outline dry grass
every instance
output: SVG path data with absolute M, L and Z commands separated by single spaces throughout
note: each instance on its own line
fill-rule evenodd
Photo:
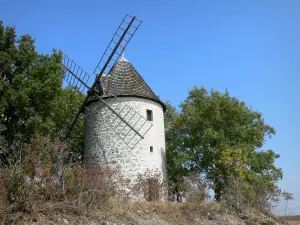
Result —
M 300 225 L 300 220 L 298 221 L 288 221 L 288 224 L 291 225 Z
M 106 208 L 101 211 L 102 215 L 107 217 L 112 216 L 121 216 L 124 212 L 128 212 L 140 214 L 151 214 L 155 213 L 163 216 L 166 215 L 168 219 L 173 218 L 177 220 L 179 218 L 184 218 L 184 217 L 188 218 L 193 219 L 195 215 L 195 211 L 198 216 L 204 216 L 208 213 L 213 212 L 217 213 L 225 210 L 220 204 L 216 203 L 205 203 L 201 204 L 197 203 L 183 203 L 161 202 L 127 202 L 117 199 L 111 199 L 108 203 Z
M 5 224 L 23 224 L 27 225 L 32 224 L 41 224 L 45 225 L 56 224 L 64 224 L 63 221 L 67 220 L 69 224 L 87 225 L 90 224 L 120 224 L 143 225 L 194 225 L 192 224 L 204 225 L 208 224 L 213 225 L 274 225 L 288 224 L 279 220 L 272 216 L 263 214 L 261 212 L 253 210 L 246 210 L 242 212 L 231 211 L 223 205 L 215 202 L 209 203 L 182 203 L 160 202 L 131 202 L 125 201 L 115 198 L 110 198 L 109 200 L 101 204 L 101 208 L 94 208 L 85 214 L 72 213 L 72 211 L 55 211 L 32 214 L 16 213 Z
M 200 224 L 245 224 L 249 225 L 268 224 L 287 224 L 282 221 L 276 219 L 277 218 L 270 215 L 266 215 L 258 211 L 259 210 L 248 209 L 242 212 L 238 212 L 230 210 L 224 205 L 216 202 L 206 203 L 183 203 L 161 202 L 126 202 L 115 199 L 110 199 L 105 208 L 100 211 L 95 211 L 90 215 L 103 218 L 109 221 L 116 222 L 121 222 L 125 224 L 150 224 L 154 221 L 157 222 L 152 224 L 186 224 L 184 225 Z

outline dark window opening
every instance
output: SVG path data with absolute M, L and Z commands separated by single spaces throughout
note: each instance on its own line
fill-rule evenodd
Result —
M 148 110 L 147 108 L 147 120 L 149 121 L 153 121 L 153 115 L 152 110 Z
M 153 152 L 153 146 L 150 146 L 150 152 Z

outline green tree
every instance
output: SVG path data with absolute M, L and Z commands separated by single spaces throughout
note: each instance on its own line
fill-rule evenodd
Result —
M 173 133 L 169 131 L 174 130 L 174 121 L 176 121 L 179 115 L 176 109 L 170 102 L 165 102 L 166 110 L 164 115 L 164 119 L 166 139 L 166 154 L 167 164 L 168 184 L 169 194 L 171 198 L 176 198 L 177 201 L 181 201 L 181 194 L 185 189 L 185 185 L 184 176 L 188 174 L 187 169 L 182 166 L 183 161 L 180 156 L 181 152 L 176 151 L 176 143 L 173 139 Z
M 270 137 L 276 133 L 273 127 L 265 123 L 261 113 L 253 110 L 244 103 L 235 98 L 230 96 L 228 90 L 223 94 L 217 91 L 212 90 L 209 92 L 203 87 L 199 88 L 195 87 L 189 93 L 188 97 L 180 106 L 182 111 L 174 121 L 167 135 L 167 143 L 169 154 L 173 156 L 176 166 L 180 166 L 184 168 L 184 173 L 198 173 L 206 176 L 206 179 L 214 184 L 215 198 L 220 201 L 225 188 L 228 183 L 230 177 L 235 176 L 243 178 L 245 182 L 257 184 L 262 181 L 263 183 L 268 184 L 269 188 L 277 188 L 276 183 L 282 176 L 282 171 L 274 166 L 274 160 L 280 156 L 276 154 L 271 150 L 265 151 L 259 151 L 263 145 L 267 137 Z M 177 168 L 170 164 L 169 167 Z
M 30 139 L 35 135 L 55 137 L 59 138 L 60 131 L 64 130 L 66 126 L 72 111 L 79 106 L 76 105 L 82 96 L 69 89 L 62 89 L 62 76 L 63 70 L 60 64 L 61 60 L 61 54 L 55 51 L 50 55 L 40 54 L 36 51 L 33 38 L 28 35 L 23 35 L 18 38 L 14 27 L 5 27 L 0 20 L 0 123 L 0 150 L 2 161 L 12 158 L 24 145 L 29 143 Z

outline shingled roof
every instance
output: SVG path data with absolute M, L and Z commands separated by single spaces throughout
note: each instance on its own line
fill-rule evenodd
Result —
M 160 103 L 165 110 L 165 106 L 163 103 L 155 94 L 152 90 L 146 83 L 130 62 L 122 56 L 122 57 L 114 66 L 111 70 L 108 75 L 104 76 L 101 80 L 104 91 L 104 96 L 111 93 L 118 97 L 126 97 L 130 96 L 146 98 Z

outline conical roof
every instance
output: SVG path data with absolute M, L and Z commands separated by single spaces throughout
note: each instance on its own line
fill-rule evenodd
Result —
M 146 83 L 130 62 L 122 56 L 122 57 L 113 67 L 110 71 L 108 75 L 101 77 L 102 86 L 104 90 L 104 96 L 111 93 L 118 97 L 129 97 L 127 96 L 139 97 L 149 99 L 160 103 L 165 110 L 165 106 L 152 90 Z

